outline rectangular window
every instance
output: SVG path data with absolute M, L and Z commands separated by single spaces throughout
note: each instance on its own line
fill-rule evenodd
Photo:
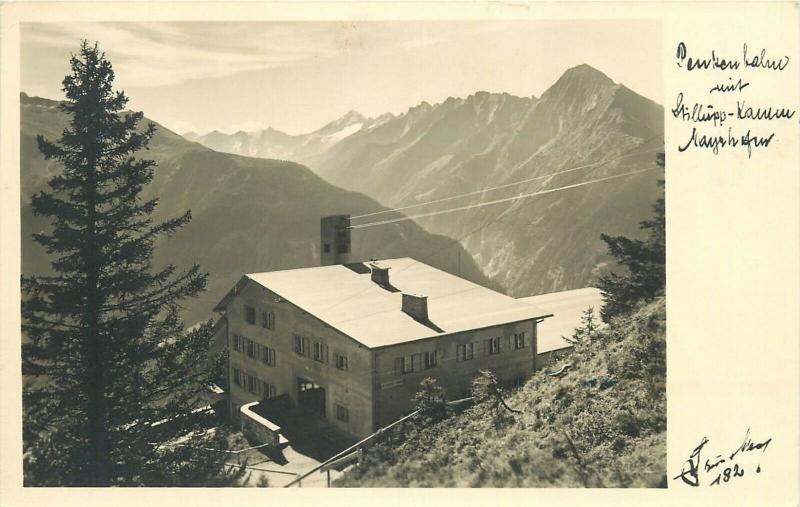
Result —
M 302 356 L 308 355 L 308 340 L 307 338 L 297 334 L 294 334 L 294 351 L 298 354 Z
M 327 364 L 328 358 L 328 348 L 325 344 L 318 342 L 314 342 L 313 347 L 313 357 L 315 361 L 322 362 L 326 362 Z
M 515 349 L 521 349 L 525 347 L 525 333 L 517 333 L 515 334 L 514 335 L 514 345 Z
M 347 371 L 348 367 L 347 357 L 343 355 L 337 353 L 336 355 L 335 353 L 335 364 L 336 368 L 343 371 Z
M 253 326 L 256 322 L 256 309 L 250 306 L 245 306 L 245 319 L 248 324 L 253 324 Z
M 255 359 L 257 356 L 257 344 L 251 340 L 247 338 L 247 356 Z
M 274 327 L 274 313 L 266 311 L 262 313 L 262 322 L 261 324 L 263 328 L 272 330 Z
M 431 352 L 425 352 L 424 356 L 424 360 L 425 368 L 427 369 L 435 367 L 438 364 L 437 351 L 433 351 Z
M 500 340 L 499 336 L 494 338 L 490 338 L 489 341 L 489 354 L 491 355 L 498 354 L 500 351 Z
M 349 422 L 349 413 L 348 409 L 340 405 L 336 404 L 335 408 L 336 412 L 336 418 L 341 421 L 347 423 Z
M 247 388 L 250 393 L 254 394 L 258 394 L 258 390 L 260 386 L 258 384 L 257 380 L 254 376 L 249 374 L 245 374 L 247 381 Z
M 265 381 L 262 381 L 262 393 L 263 399 L 271 398 L 276 396 L 277 392 L 275 386 Z
M 234 335 L 233 338 L 233 346 L 234 350 L 240 352 L 244 352 L 245 344 L 244 346 L 245 341 L 245 337 L 238 335 Z
M 458 345 L 457 356 L 459 361 L 471 360 L 474 356 L 474 343 L 466 343 L 468 344 Z
M 233 372 L 233 378 L 234 384 L 241 387 L 242 385 L 242 378 L 240 370 L 234 367 Z
M 414 370 L 414 358 L 413 354 L 408 356 L 401 357 L 402 362 L 401 365 L 401 373 L 404 374 L 412 373 Z
M 275 367 L 276 363 L 276 359 L 275 350 L 271 348 L 266 346 L 261 346 L 261 360 L 264 364 Z

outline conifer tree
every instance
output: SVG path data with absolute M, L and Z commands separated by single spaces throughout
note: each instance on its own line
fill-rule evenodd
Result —
M 652 219 L 641 222 L 640 228 L 648 232 L 645 241 L 619 236 L 614 237 L 602 234 L 601 238 L 607 245 L 610 253 L 625 270 L 623 274 L 612 273 L 601 278 L 598 284 L 605 302 L 600 314 L 607 323 L 613 316 L 628 313 L 643 301 L 649 301 L 664 294 L 666 281 L 665 208 L 664 196 L 660 196 L 653 207 L 655 213 Z M 664 166 L 664 153 L 657 156 L 657 164 Z M 663 187 L 665 180 L 659 180 L 659 185 Z
M 202 398 L 214 366 L 208 354 L 210 322 L 186 331 L 179 315 L 181 303 L 204 290 L 207 276 L 196 265 L 182 272 L 171 265 L 157 270 L 151 262 L 156 239 L 171 234 L 190 221 L 190 213 L 156 224 L 152 218 L 158 199 L 143 200 L 141 193 L 154 177 L 154 161 L 133 156 L 148 145 L 157 128 L 151 123 L 139 128 L 142 112 L 123 112 L 128 100 L 123 92 L 113 91 L 114 71 L 98 47 L 82 40 L 79 52 L 70 59 L 71 71 L 62 82 L 66 100 L 60 106 L 70 120 L 57 143 L 38 137 L 38 147 L 45 158 L 56 161 L 61 169 L 31 201 L 33 212 L 50 220 L 51 228 L 33 237 L 51 256 L 52 275 L 23 277 L 23 344 L 25 485 L 109 486 L 114 485 L 215 485 L 234 479 L 222 466 L 222 454 L 198 450 L 223 446 L 224 433 L 209 430 L 216 422 Z
M 565 341 L 567 343 L 578 349 L 590 344 L 597 334 L 599 327 L 595 319 L 595 312 L 593 307 L 589 305 L 582 313 L 579 326 L 575 328 L 571 336 L 562 337 Z

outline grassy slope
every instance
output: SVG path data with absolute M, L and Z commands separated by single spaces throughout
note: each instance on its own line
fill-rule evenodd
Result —
M 616 320 L 589 344 L 576 348 L 569 360 L 574 367 L 558 379 L 539 372 L 523 387 L 507 396 L 508 404 L 524 413 L 493 415 L 483 403 L 426 428 L 406 427 L 366 452 L 364 465 L 347 472 L 336 484 L 347 487 L 477 487 L 665 487 L 666 480 L 665 303 L 662 299 L 641 308 L 632 316 Z M 572 439 L 583 465 L 579 464 L 564 433 Z

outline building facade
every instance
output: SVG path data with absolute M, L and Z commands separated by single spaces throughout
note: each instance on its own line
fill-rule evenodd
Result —
M 249 279 L 245 278 L 236 285 L 237 293 L 225 306 L 223 318 L 226 324 L 219 329 L 222 335 L 215 339 L 226 343 L 229 358 L 228 377 L 229 406 L 231 417 L 237 420 L 241 405 L 286 393 L 296 405 L 310 408 L 347 433 L 360 435 L 373 427 L 371 416 L 372 391 L 369 382 L 356 381 L 352 373 L 371 370 L 371 353 L 366 347 L 348 338 L 279 296 Z M 343 415 L 338 407 L 344 407 L 349 413 Z
M 448 399 L 467 397 L 472 380 L 482 368 L 492 370 L 505 385 L 520 383 L 536 369 L 537 324 L 550 314 L 535 306 L 487 289 L 409 258 L 251 274 L 244 276 L 217 306 L 222 323 L 217 326 L 218 338 L 229 350 L 228 385 L 230 416 L 237 420 L 241 405 L 279 395 L 287 395 L 294 405 L 318 414 L 338 429 L 355 437 L 364 437 L 414 409 L 412 399 L 424 378 L 433 377 L 445 389 Z

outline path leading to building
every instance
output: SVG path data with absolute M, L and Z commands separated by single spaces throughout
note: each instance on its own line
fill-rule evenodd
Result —
M 256 486 L 261 477 L 266 477 L 270 487 L 280 487 L 287 484 L 303 473 L 315 467 L 355 443 L 354 439 L 342 433 L 331 426 L 322 418 L 301 410 L 292 409 L 276 414 L 270 414 L 270 420 L 281 426 L 281 433 L 289 441 L 281 449 L 263 452 L 259 449 L 248 451 L 245 456 L 250 476 L 248 485 Z M 302 480 L 302 487 L 327 487 L 327 472 L 313 474 Z M 330 476 L 332 481 L 342 473 L 331 469 Z
M 269 487 L 284 487 L 302 473 L 320 464 L 320 461 L 297 451 L 289 445 L 280 452 L 285 462 L 281 463 L 274 461 L 269 457 L 255 451 L 248 458 L 248 467 L 249 479 L 247 485 L 252 486 L 257 485 L 262 477 L 268 481 Z M 327 487 L 327 477 L 325 473 L 314 474 L 303 480 L 302 487 Z M 331 481 L 339 476 L 342 472 L 331 471 Z

